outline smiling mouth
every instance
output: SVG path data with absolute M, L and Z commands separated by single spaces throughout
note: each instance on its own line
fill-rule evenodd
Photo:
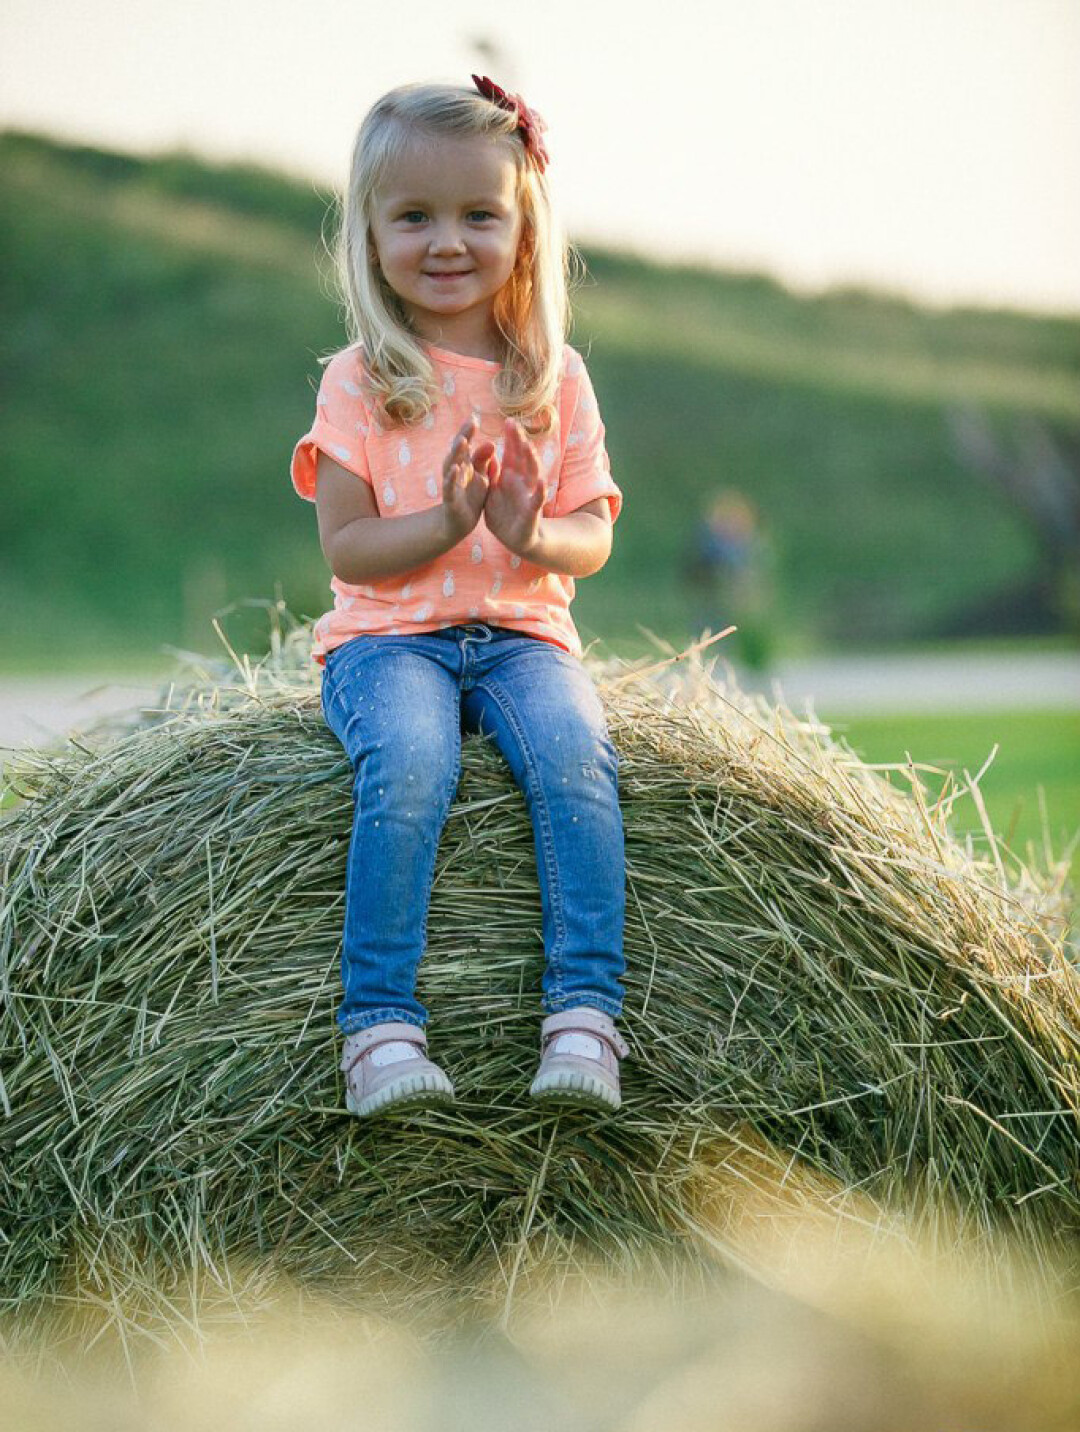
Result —
M 436 279 L 444 279 L 468 276 L 471 271 L 427 271 L 426 276 Z

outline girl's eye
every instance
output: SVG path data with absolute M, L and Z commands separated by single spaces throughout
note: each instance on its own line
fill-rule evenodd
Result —
M 475 210 L 470 212 L 468 218 L 481 221 L 494 217 L 490 211 L 482 210 Z
M 423 211 L 416 210 L 412 210 L 404 213 L 401 217 L 408 222 L 421 221 L 425 218 Z

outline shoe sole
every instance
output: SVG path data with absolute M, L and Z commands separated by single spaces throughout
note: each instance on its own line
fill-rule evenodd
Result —
M 400 1079 L 358 1102 L 350 1091 L 346 1089 L 346 1108 L 349 1113 L 362 1118 L 393 1114 L 453 1102 L 454 1090 L 448 1080 L 441 1080 L 433 1074 L 422 1074 Z
M 541 1103 L 602 1109 L 606 1111 L 617 1111 L 621 1106 L 621 1094 L 605 1083 L 579 1073 L 554 1073 L 534 1080 L 529 1092 L 534 1100 Z

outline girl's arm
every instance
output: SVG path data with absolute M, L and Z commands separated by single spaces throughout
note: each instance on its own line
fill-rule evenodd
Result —
M 389 518 L 380 516 L 370 485 L 320 451 L 316 473 L 316 502 L 321 548 L 334 575 L 344 583 L 355 585 L 412 570 L 438 557 L 456 545 L 477 525 L 487 493 L 487 466 L 495 451 L 490 443 L 482 444 L 470 455 L 469 443 L 476 426 L 470 419 L 457 434 L 443 465 L 443 502 L 418 513 Z
M 519 554 L 524 559 L 547 570 L 577 578 L 588 576 L 600 569 L 607 562 L 612 546 L 612 521 L 608 498 L 601 497 L 562 517 L 540 518 L 535 542 Z

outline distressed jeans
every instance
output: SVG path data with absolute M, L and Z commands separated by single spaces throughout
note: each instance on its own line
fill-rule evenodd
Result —
M 415 996 L 416 975 L 424 948 L 437 845 L 459 779 L 462 732 L 492 736 L 525 797 L 534 833 L 542 907 L 542 927 L 546 964 L 542 985 L 542 1006 L 548 1014 L 586 1004 L 615 1017 L 621 1012 L 625 897 L 624 837 L 617 787 L 617 761 L 597 692 L 581 661 L 551 643 L 504 628 L 472 623 L 411 636 L 361 635 L 330 651 L 322 677 L 324 716 L 353 765 L 354 820 L 348 859 L 342 965 L 344 997 L 336 1019 L 346 1035 L 387 1020 L 424 1024 L 428 1013 Z

